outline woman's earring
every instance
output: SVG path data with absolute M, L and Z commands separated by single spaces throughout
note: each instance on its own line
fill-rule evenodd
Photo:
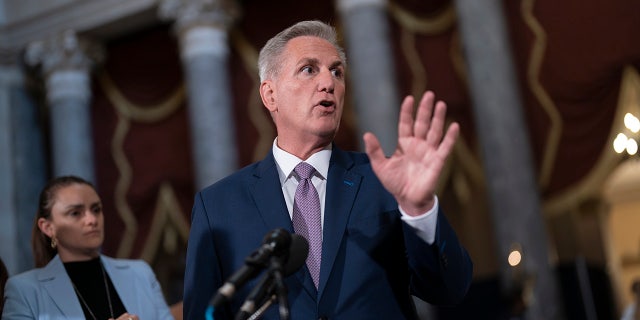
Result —
M 57 242 L 55 238 L 51 238 L 51 248 L 55 249 L 57 245 Z

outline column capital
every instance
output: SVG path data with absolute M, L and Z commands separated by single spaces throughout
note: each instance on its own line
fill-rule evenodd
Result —
M 175 29 L 179 34 L 193 27 L 211 26 L 225 30 L 237 19 L 240 14 L 240 10 L 238 5 L 235 0 L 161 0 L 159 7 L 159 15 L 162 20 L 175 20 Z
M 46 78 L 52 73 L 58 70 L 80 70 L 88 72 L 94 64 L 102 61 L 104 54 L 103 49 L 99 44 L 80 37 L 72 30 L 68 30 L 46 39 L 32 42 L 27 45 L 24 55 L 24 59 L 26 64 L 32 67 L 41 67 L 42 75 Z

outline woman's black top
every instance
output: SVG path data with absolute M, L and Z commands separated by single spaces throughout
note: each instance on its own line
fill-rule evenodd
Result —
M 88 261 L 70 262 L 64 263 L 65 268 L 76 290 L 76 294 L 81 305 L 86 319 L 94 319 L 94 315 L 96 320 L 105 320 L 113 317 L 114 319 L 126 312 L 126 310 L 107 272 L 103 268 L 101 260 L 99 257 Z M 105 280 L 108 287 L 113 315 L 111 314 L 107 292 L 105 288 Z

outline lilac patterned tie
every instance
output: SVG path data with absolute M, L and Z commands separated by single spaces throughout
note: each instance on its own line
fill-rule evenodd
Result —
M 296 191 L 294 199 L 292 221 L 295 232 L 301 235 L 309 241 L 309 253 L 306 262 L 316 288 L 318 287 L 321 261 L 322 239 L 321 212 L 319 197 L 317 191 L 311 181 L 315 168 L 307 163 L 301 162 L 296 166 L 294 170 L 300 178 Z

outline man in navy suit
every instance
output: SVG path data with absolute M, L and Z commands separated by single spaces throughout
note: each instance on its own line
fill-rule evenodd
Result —
M 302 178 L 294 169 L 302 161 L 316 169 L 311 179 L 320 199 L 321 243 L 320 275 L 313 279 L 307 265 L 285 279 L 291 319 L 418 319 L 411 295 L 435 304 L 457 304 L 464 298 L 472 279 L 472 262 L 439 207 L 435 191 L 437 180 L 459 133 L 458 124 L 454 123 L 444 130 L 446 106 L 430 92 L 423 94 L 414 120 L 414 98 L 408 95 L 402 103 L 398 128 L 399 136 L 397 148 L 390 158 L 385 157 L 378 140 L 371 132 L 364 135 L 366 154 L 342 151 L 332 142 L 339 127 L 344 104 L 346 57 L 336 40 L 335 30 L 321 21 L 303 21 L 283 31 L 267 42 L 261 51 L 259 59 L 261 97 L 277 128 L 277 135 L 271 151 L 263 160 L 246 167 L 199 192 L 194 202 L 185 276 L 184 315 L 186 319 L 202 319 L 211 297 L 236 270 L 243 266 L 245 257 L 261 245 L 263 236 L 275 227 L 294 232 L 293 219 L 296 189 Z M 255 279 L 238 290 L 229 303 L 215 309 L 215 319 L 231 319 L 256 283 Z M 262 319 L 279 319 L 277 308 L 270 307 Z

